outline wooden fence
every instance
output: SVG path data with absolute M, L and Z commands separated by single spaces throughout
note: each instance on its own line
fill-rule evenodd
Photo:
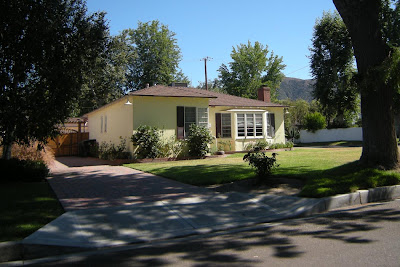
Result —
M 48 144 L 52 149 L 56 157 L 61 156 L 75 156 L 79 155 L 79 145 L 81 142 L 89 139 L 89 133 L 85 132 L 81 133 L 77 132 L 75 133 L 68 133 L 60 135 L 54 139 L 49 140 Z

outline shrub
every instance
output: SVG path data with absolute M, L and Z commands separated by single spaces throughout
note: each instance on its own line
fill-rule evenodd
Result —
M 276 153 L 272 153 L 272 157 L 268 157 L 264 152 L 255 151 L 257 152 L 248 152 L 243 158 L 244 162 L 245 161 L 250 163 L 248 164 L 254 168 L 259 180 L 268 178 L 270 175 L 273 169 L 279 166 L 280 165 L 276 165 Z
M 292 148 L 294 146 L 293 142 L 287 141 L 289 142 L 283 143 L 275 143 L 270 145 L 269 149 L 277 149 L 288 148 Z
M 1 182 L 39 182 L 44 180 L 49 174 L 49 170 L 47 166 L 43 161 L 35 160 L 22 160 L 15 158 L 8 160 L 0 159 L 0 168 L 3 174 L 2 177 Z
M 161 141 L 160 132 L 157 127 L 153 127 L 145 125 L 140 125 L 136 132 L 132 135 L 131 140 L 135 146 L 137 146 L 136 154 L 138 158 L 154 158 L 158 157 L 161 153 L 160 149 L 161 145 Z
M 251 142 L 249 143 L 245 146 L 245 150 L 250 151 L 256 151 L 263 150 L 267 149 L 270 145 L 266 140 L 262 139 L 260 139 L 255 142 Z
M 300 137 L 300 130 L 296 127 L 292 127 L 289 129 L 285 129 L 285 135 L 288 140 L 292 140 L 292 143 L 295 139 L 299 139 Z
M 217 140 L 218 146 L 218 151 L 232 151 L 232 144 L 231 140 L 227 140 L 219 139 L 221 140 Z
M 264 150 L 268 148 L 269 147 L 269 143 L 265 140 L 263 139 L 258 140 L 255 144 L 254 149 L 255 150 Z
M 244 148 L 246 151 L 253 151 L 255 146 L 255 142 L 250 142 L 246 144 Z
M 305 128 L 310 131 L 314 133 L 315 132 L 318 130 L 326 128 L 326 119 L 322 114 L 318 112 L 313 112 L 315 113 L 308 113 L 305 117 L 304 119 L 305 123 Z
M 189 133 L 187 138 L 187 142 L 190 156 L 199 157 L 203 157 L 208 153 L 210 152 L 208 145 L 212 143 L 213 141 L 213 137 L 208 129 L 204 127 L 193 124 L 191 124 L 189 129 Z
M 166 140 L 162 143 L 161 144 L 159 148 L 160 152 L 158 156 L 164 158 L 176 158 L 184 156 L 186 143 L 184 142 L 186 141 L 180 140 L 176 141 L 176 137 L 175 136 L 171 136 L 170 138 Z
M 120 142 L 121 143 L 116 146 L 112 143 L 102 142 L 98 148 L 98 156 L 100 159 L 111 160 L 120 159 L 124 159 L 129 157 L 127 153 L 125 152 L 126 148 L 126 139 L 121 137 L 120 138 Z
M 36 141 L 33 141 L 28 144 L 13 144 L 11 154 L 12 158 L 29 161 L 41 161 L 47 164 L 48 165 L 52 163 L 54 159 L 54 154 L 52 150 L 49 146 L 40 143 Z M 2 155 L 2 147 L 0 147 L 0 155 Z

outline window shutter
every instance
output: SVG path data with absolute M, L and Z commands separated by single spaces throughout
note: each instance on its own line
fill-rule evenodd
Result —
M 271 113 L 271 121 L 272 131 L 272 135 L 270 136 L 275 137 L 275 114 L 273 113 Z
M 275 114 L 273 113 L 268 113 L 267 116 L 268 120 L 267 125 L 267 135 L 270 137 L 275 137 Z
M 221 117 L 221 113 L 217 113 L 215 114 L 216 128 L 216 137 L 218 138 L 222 137 Z
M 184 139 L 184 107 L 182 106 L 177 106 L 177 138 L 180 139 Z

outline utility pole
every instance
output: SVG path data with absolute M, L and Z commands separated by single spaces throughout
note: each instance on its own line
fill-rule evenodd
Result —
M 205 82 L 206 90 L 208 90 L 208 86 L 207 75 L 207 61 L 212 60 L 212 58 L 211 58 L 207 56 L 208 57 L 206 57 L 200 60 L 204 60 L 205 68 Z

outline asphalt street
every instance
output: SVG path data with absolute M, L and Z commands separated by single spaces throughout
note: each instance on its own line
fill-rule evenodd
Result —
M 130 246 L 122 248 L 70 255 L 54 259 L 50 262 L 39 261 L 25 262 L 38 266 L 358 266 L 400 266 L 400 199 L 391 202 L 375 203 L 361 206 L 349 207 L 312 217 L 288 220 L 277 223 L 264 224 L 252 227 L 204 235 L 182 238 L 161 242 Z

